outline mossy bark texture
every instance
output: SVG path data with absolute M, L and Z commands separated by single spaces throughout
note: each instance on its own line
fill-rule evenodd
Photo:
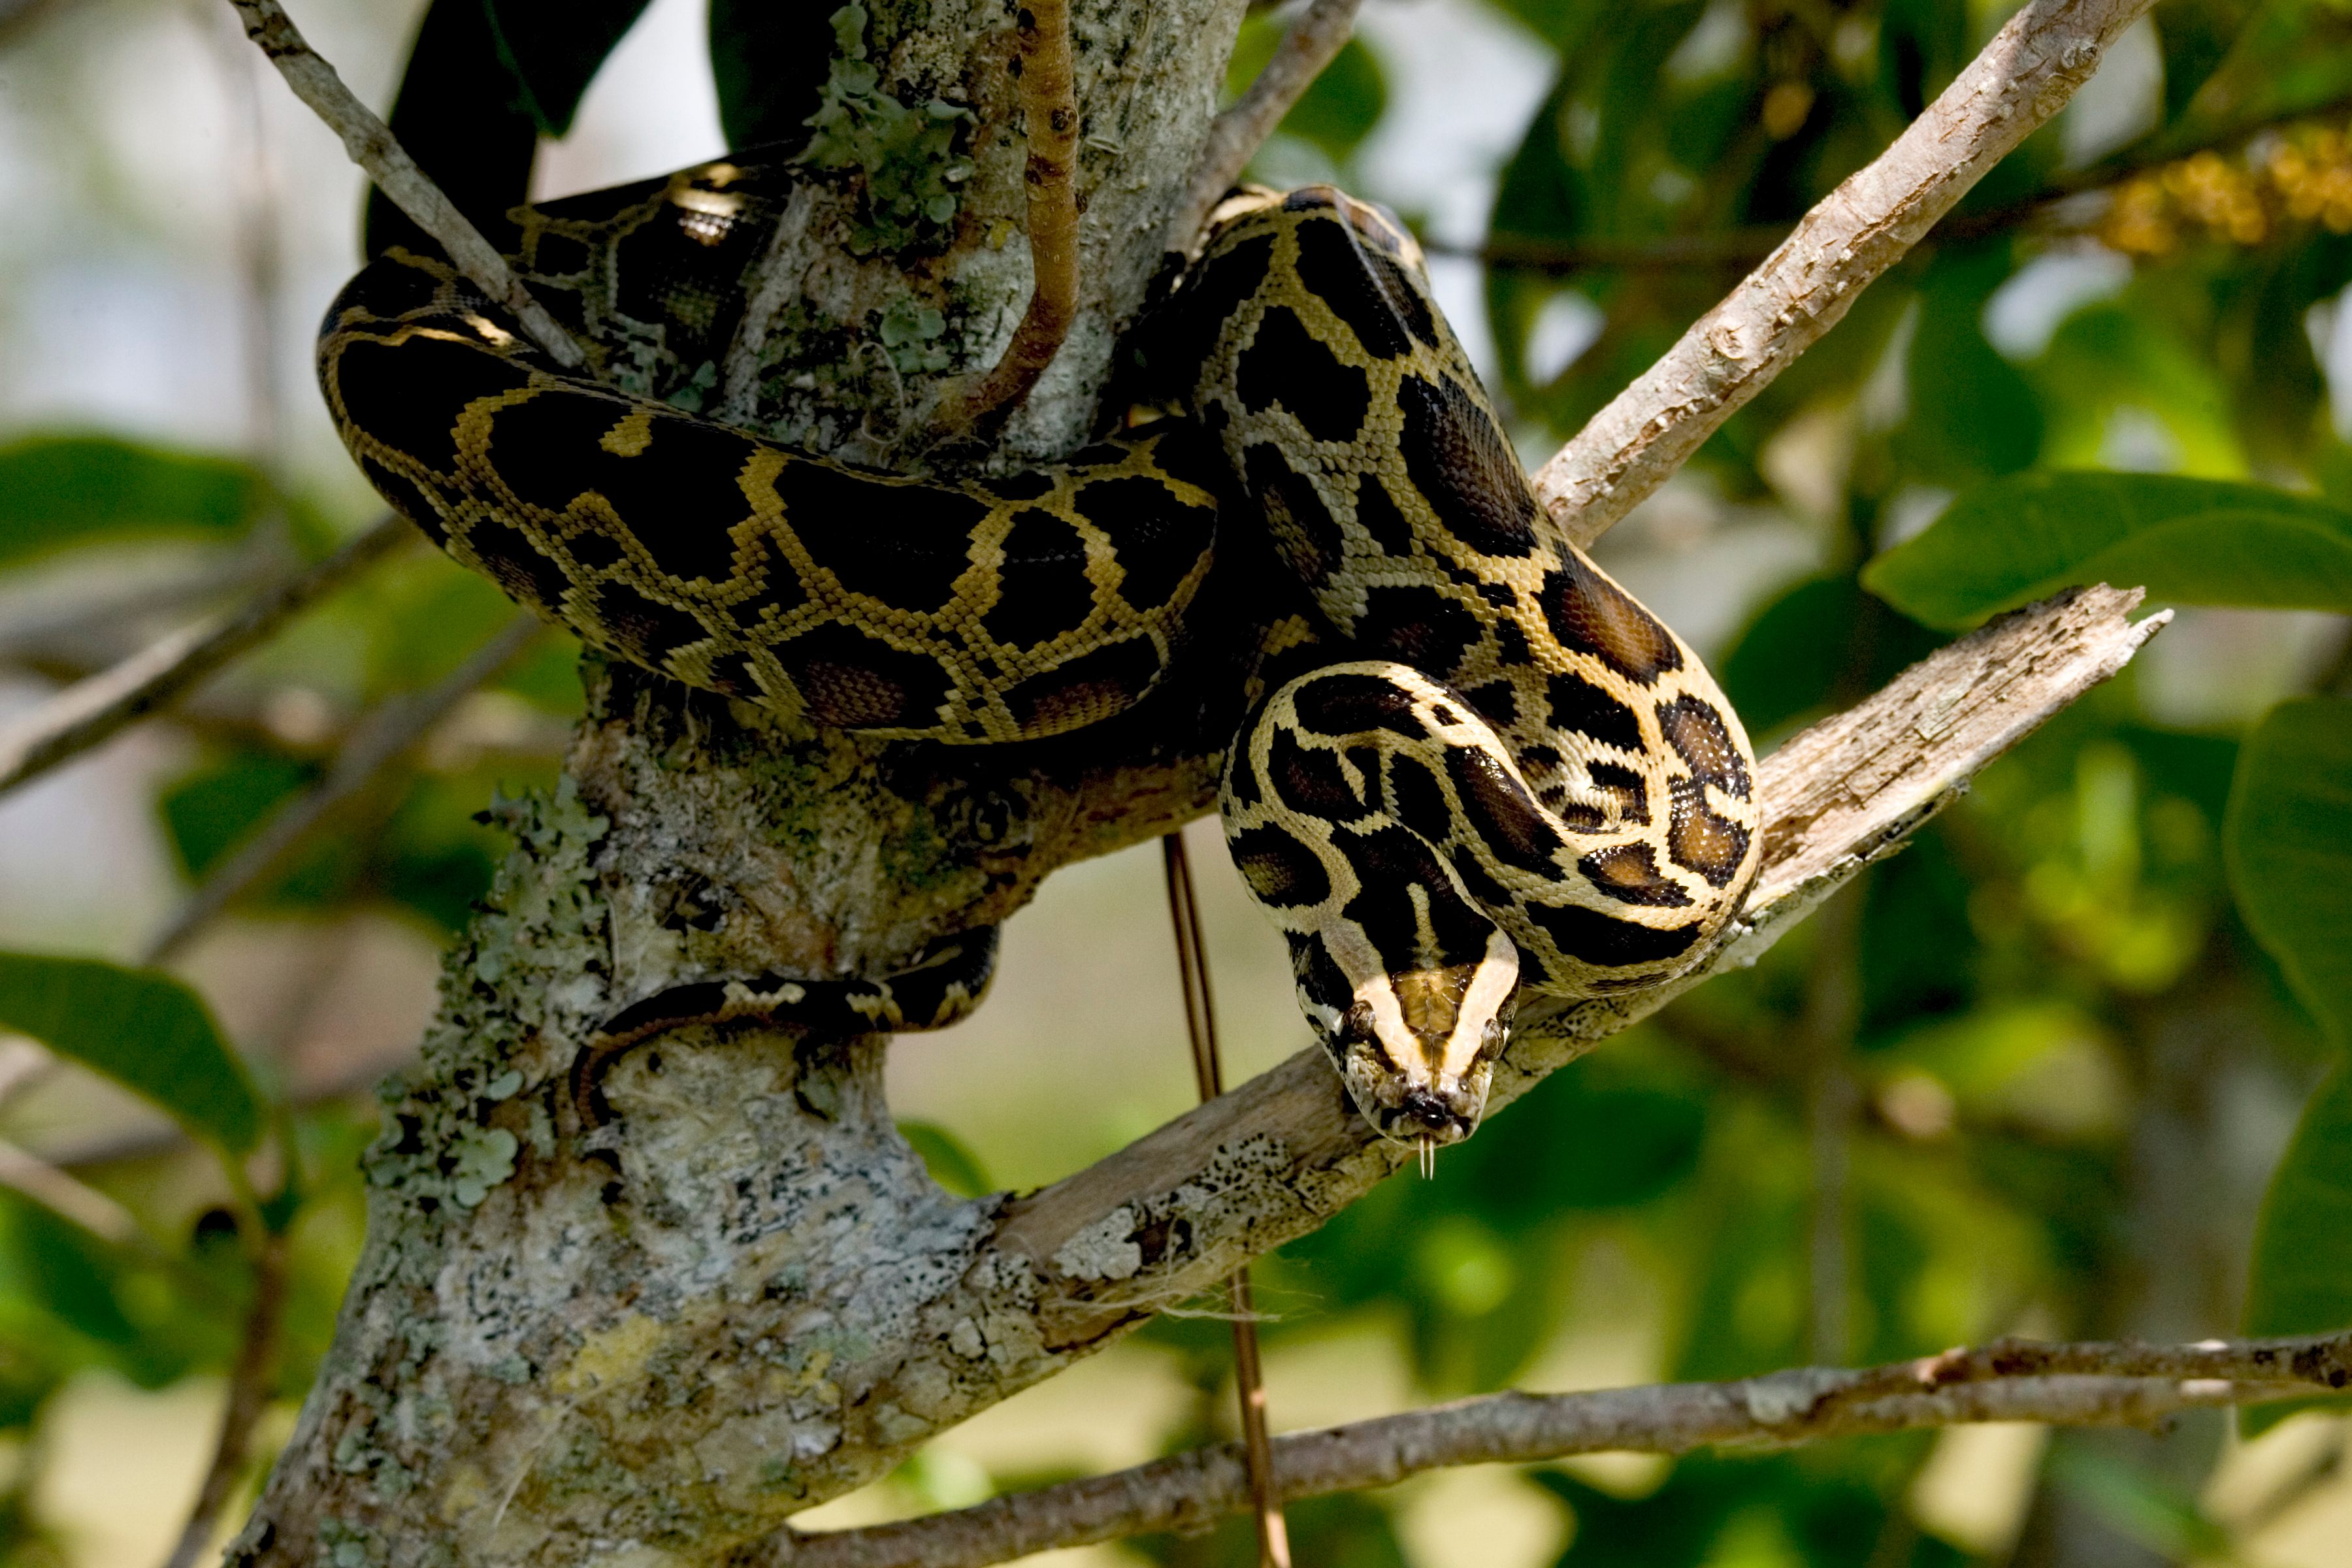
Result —
M 1153 837 L 1208 809 L 1234 699 L 1206 679 L 1180 681 L 1124 719 L 1060 740 L 1013 748 L 941 748 L 788 730 L 761 713 L 615 667 L 589 666 L 590 704 L 557 795 L 501 807 L 518 839 L 487 909 L 449 959 L 420 1067 L 384 1090 L 384 1133 L 369 1155 L 370 1228 L 331 1355 L 231 1561 L 249 1564 L 659 1564 L 716 1562 L 773 1532 L 790 1514 L 881 1475 L 919 1442 L 1095 1347 L 1042 1342 L 1028 1271 L 984 1250 L 1003 1205 L 945 1195 L 896 1131 L 881 1093 L 882 1037 L 816 1041 L 759 1026 L 680 1030 L 624 1055 L 601 1080 L 608 1117 L 583 1114 L 571 1069 L 601 1019 L 672 984 L 774 970 L 814 976 L 887 973 L 934 938 L 1008 918 L 1054 867 Z M 1002 351 L 1030 295 L 1013 8 L 1000 0 L 872 0 L 843 7 L 806 186 L 779 224 L 715 411 L 858 460 L 919 465 L 932 413 Z M 1243 0 L 1078 0 L 1071 22 L 1079 107 L 1080 292 L 1070 338 L 998 446 L 1005 466 L 1066 451 L 1088 435 L 1116 338 L 1140 309 L 1168 219 L 1212 115 Z

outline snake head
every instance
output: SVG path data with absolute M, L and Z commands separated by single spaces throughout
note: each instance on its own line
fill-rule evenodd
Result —
M 1379 974 L 1357 985 L 1345 1007 L 1309 1007 L 1328 1022 L 1324 1041 L 1358 1110 L 1383 1137 L 1402 1143 L 1447 1145 L 1469 1138 L 1483 1116 L 1495 1061 L 1507 1042 L 1517 993 L 1518 952 L 1507 935 L 1496 929 L 1484 952 L 1469 962 Z

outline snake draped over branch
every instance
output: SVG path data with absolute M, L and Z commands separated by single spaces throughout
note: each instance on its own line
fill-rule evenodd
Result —
M 395 248 L 365 267 L 330 308 L 318 346 L 319 374 L 340 434 L 374 487 L 454 558 L 595 647 L 678 680 L 821 724 L 948 743 L 1006 742 L 1082 728 L 1136 704 L 1187 651 L 1187 613 L 1219 552 L 1259 552 L 1281 586 L 1253 633 L 1245 718 L 1231 744 L 1220 797 L 1228 844 L 1251 893 L 1288 941 L 1300 1002 L 1362 1112 L 1384 1136 L 1430 1146 L 1473 1132 L 1521 992 L 1585 997 L 1656 985 L 1700 961 L 1741 905 L 1759 858 L 1752 752 L 1738 718 L 1692 650 L 1549 524 L 1466 356 L 1435 305 L 1416 243 L 1391 216 L 1329 187 L 1237 194 L 1214 214 L 1199 258 L 1137 335 L 1143 394 L 1108 412 L 1110 434 L 1058 462 L 1007 475 L 922 479 L 845 465 L 686 410 L 682 374 L 723 359 L 792 169 L 749 155 L 520 212 L 519 272 L 559 314 L 598 310 L 585 370 L 564 372 L 442 258 Z M 837 1029 L 938 1027 L 977 1002 L 995 951 L 992 930 L 943 940 L 887 977 L 718 977 L 619 1010 L 580 1056 L 588 1066 L 677 1023 L 752 1015 Z M 583 1115 L 599 1115 L 592 1070 L 582 1084 Z

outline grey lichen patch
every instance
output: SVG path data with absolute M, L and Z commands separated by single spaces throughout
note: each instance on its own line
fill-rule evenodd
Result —
M 513 1174 L 527 1136 L 536 1151 L 547 1142 L 544 1107 L 514 1105 L 530 1082 L 549 1080 L 559 1064 L 534 1049 L 541 1040 L 581 1038 L 604 1002 L 606 962 L 605 912 L 590 864 L 610 824 L 586 805 L 568 776 L 554 793 L 495 803 L 492 815 L 509 826 L 517 839 L 464 943 L 444 964 L 441 1012 L 424 1041 L 422 1067 L 410 1080 L 388 1083 L 384 1091 L 387 1126 L 367 1162 L 371 1183 L 380 1193 L 434 1213 L 451 1204 L 470 1210 Z
M 971 108 L 934 95 L 905 101 L 868 55 L 866 9 L 855 0 L 831 15 L 836 51 L 817 109 L 807 122 L 814 133 L 799 159 L 812 170 L 858 171 L 865 184 L 860 223 L 848 240 L 853 253 L 898 252 L 944 240 L 959 211 L 961 189 L 975 172 L 971 161 L 959 153 L 959 141 L 976 119 Z

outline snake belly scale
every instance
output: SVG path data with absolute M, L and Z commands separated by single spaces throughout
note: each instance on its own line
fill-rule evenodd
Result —
M 1059 463 L 1003 477 L 918 479 L 830 461 L 620 387 L 611 361 L 564 373 L 440 259 L 395 250 L 363 269 L 328 312 L 320 374 L 341 434 L 375 487 L 457 559 L 595 646 L 666 675 L 817 722 L 949 743 L 1000 742 L 1080 728 L 1140 701 L 1185 650 L 1185 616 L 1217 551 L 1271 545 L 1298 609 L 1263 617 L 1246 718 L 1229 751 L 1220 804 L 1236 867 L 1289 945 L 1300 1001 L 1362 1114 L 1386 1137 L 1431 1146 L 1471 1134 L 1522 992 L 1584 997 L 1652 987 L 1698 962 L 1738 911 L 1759 862 L 1752 755 L 1737 717 L 1691 649 L 1548 524 L 1475 374 L 1433 300 L 1418 247 L 1389 216 L 1327 186 L 1229 198 L 1170 300 L 1136 334 L 1145 391 L 1111 436 Z M 740 318 L 748 247 L 712 228 L 712 192 L 753 213 L 788 174 L 740 159 L 524 212 L 520 270 L 556 306 L 592 320 L 635 284 L 633 329 L 664 319 L 690 347 Z M 994 943 L 978 934 L 935 943 L 894 977 L 715 977 L 622 1007 L 579 1055 L 583 1117 L 602 1115 L 594 1078 L 625 1047 L 677 1024 L 755 1015 L 824 1027 L 937 1027 L 977 1002 Z

